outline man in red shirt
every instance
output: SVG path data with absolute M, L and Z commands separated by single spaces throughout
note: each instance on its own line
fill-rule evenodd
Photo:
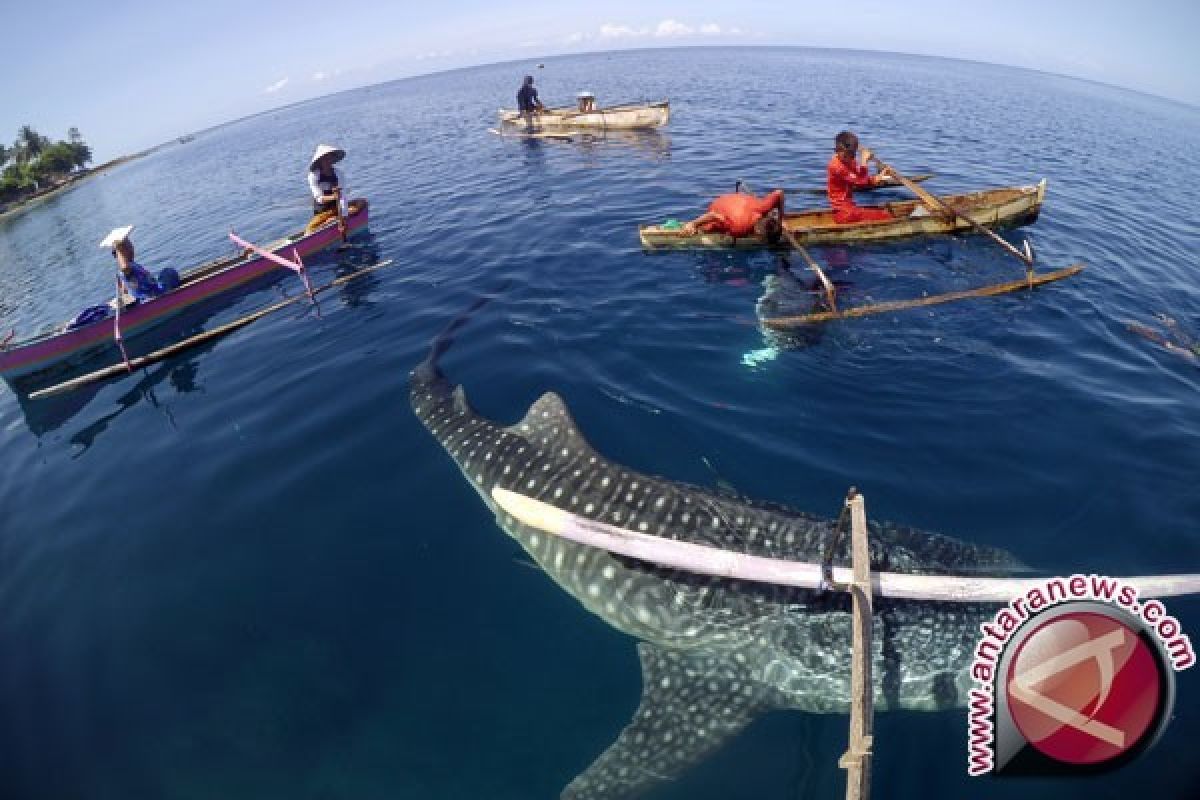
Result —
M 784 194 L 782 190 L 774 190 L 763 198 L 745 193 L 735 193 L 718 196 L 710 205 L 706 213 L 684 225 L 682 230 L 687 235 L 693 235 L 698 231 L 725 233 L 735 238 L 746 237 L 756 233 L 765 236 L 770 244 L 776 244 L 780 238 L 784 207 Z
M 835 223 L 842 224 L 893 219 L 892 215 L 885 209 L 857 207 L 853 199 L 853 189 L 872 186 L 889 173 L 883 172 L 871 177 L 867 167 L 872 155 L 870 149 L 862 148 L 860 161 L 855 158 L 860 155 L 857 136 L 849 131 L 842 131 L 835 138 L 835 153 L 827 165 L 827 192 Z

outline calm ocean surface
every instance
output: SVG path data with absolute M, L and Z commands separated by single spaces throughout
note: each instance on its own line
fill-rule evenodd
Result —
M 1040 571 L 1139 574 L 1200 570 L 1200 368 L 1129 334 L 1124 324 L 1166 313 L 1200 336 L 1200 110 L 1053 75 L 936 59 L 800 49 L 683 49 L 549 59 L 537 74 L 544 99 L 563 102 L 585 86 L 607 101 L 671 98 L 674 118 L 661 133 L 587 143 L 505 141 L 486 132 L 531 64 L 488 66 L 360 89 L 234 123 L 126 165 L 0 226 L 0 326 L 28 332 L 108 295 L 112 259 L 95 245 L 112 226 L 135 222 L 139 260 L 155 270 L 228 254 L 227 230 L 261 241 L 298 228 L 308 216 L 304 164 L 318 142 L 343 145 L 352 193 L 371 199 L 371 229 L 351 249 L 310 259 L 318 277 L 387 257 L 397 265 L 323 299 L 320 318 L 298 305 L 208 347 L 57 401 L 28 401 L 0 387 L 0 798 L 551 798 L 611 742 L 635 709 L 641 690 L 634 642 L 589 614 L 529 564 L 408 408 L 406 378 L 437 332 L 481 293 L 505 289 L 463 329 L 443 365 L 485 415 L 513 422 L 542 391 L 561 392 L 596 449 L 633 468 L 835 516 L 848 485 L 863 489 L 871 515 L 1006 548 Z M 900 169 L 935 172 L 939 193 L 1050 180 L 1042 219 L 1026 230 L 1045 269 L 1085 261 L 1083 275 L 1040 291 L 831 325 L 751 369 L 742 356 L 765 346 L 753 309 L 779 258 L 768 253 L 641 253 L 635 225 L 695 214 L 740 178 L 755 188 L 820 185 L 833 134 L 848 126 Z M 876 797 L 1195 797 L 1200 781 L 1200 669 L 1179 674 L 1176 717 L 1151 754 L 1107 777 L 1068 782 L 967 780 L 964 712 L 881 714 L 877 721 Z M 774 713 L 655 799 L 839 797 L 847 719 Z M 856 303 L 1018 278 L 1020 265 L 977 237 L 815 250 Z M 179 322 L 171 334 L 226 321 L 296 288 L 284 278 Z M 1168 602 L 1194 637 L 1200 634 L 1200 601 Z

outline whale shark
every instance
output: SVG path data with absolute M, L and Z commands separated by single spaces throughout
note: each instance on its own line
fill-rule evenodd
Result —
M 509 489 L 591 519 L 650 534 L 757 555 L 811 562 L 822 562 L 835 531 L 835 521 L 778 505 L 640 473 L 606 459 L 587 442 L 561 398 L 551 391 L 540 396 L 517 422 L 505 426 L 474 412 L 462 387 L 452 384 L 437 365 L 445 341 L 410 375 L 411 408 L 495 515 L 498 526 L 521 546 L 540 569 L 587 610 L 636 640 L 642 675 L 642 696 L 632 719 L 606 750 L 564 788 L 560 797 L 571 800 L 618 799 L 640 796 L 705 758 L 761 714 L 780 708 L 815 713 L 847 713 L 850 705 L 851 603 L 843 593 L 780 587 L 675 571 L 589 548 L 523 525 L 493 502 L 492 489 Z M 875 709 L 942 710 L 965 706 L 971 684 L 968 672 L 980 626 L 997 606 L 877 599 L 874 608 L 873 668 Z M 890 523 L 870 522 L 871 569 L 916 574 L 1014 574 L 1024 567 L 1008 552 Z M 833 565 L 850 564 L 847 541 L 832 549 Z

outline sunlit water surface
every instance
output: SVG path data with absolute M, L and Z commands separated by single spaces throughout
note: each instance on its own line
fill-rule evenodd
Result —
M 674 117 L 662 133 L 576 143 L 508 141 L 486 133 L 530 63 L 489 66 L 361 89 L 244 120 L 167 147 L 0 225 L 0 305 L 4 326 L 27 330 L 68 317 L 109 289 L 111 261 L 95 244 L 113 225 L 131 223 L 144 264 L 182 267 L 229 252 L 228 229 L 261 241 L 299 227 L 307 214 L 304 162 L 319 141 L 343 145 L 353 190 L 372 200 L 370 231 L 346 250 L 310 259 L 317 278 L 389 257 L 397 266 L 324 298 L 319 317 L 299 304 L 211 346 L 58 401 L 30 401 L 0 388 L 0 793 L 4 798 L 549 798 L 593 759 L 629 719 L 641 691 L 634 643 L 582 609 L 523 558 L 408 408 L 405 378 L 439 330 L 482 292 L 500 292 L 462 331 L 444 366 L 483 413 L 510 423 L 544 390 L 560 392 L 599 451 L 639 470 L 710 486 L 720 479 L 745 494 L 832 516 L 850 484 L 866 492 L 870 515 L 1007 548 L 1038 570 L 1133 574 L 1200 570 L 1200 368 L 1126 331 L 1165 312 L 1200 334 L 1198 111 L 1153 98 L 1054 76 L 960 62 L 837 51 L 691 49 L 552 58 L 538 74 L 544 98 L 563 101 L 585 85 L 606 101 L 671 97 Z M 635 225 L 694 214 L 741 178 L 754 187 L 820 185 L 833 134 L 849 126 L 900 168 L 938 173 L 930 187 L 945 193 L 1050 179 L 1043 217 L 1027 230 L 1044 268 L 1086 262 L 1082 276 L 1037 292 L 834 324 L 753 368 L 742 357 L 765 346 L 753 309 L 779 258 L 768 253 L 641 253 Z M 1200 684 L 1182 673 L 1174 721 L 1153 753 L 1112 776 L 1071 782 L 967 780 L 964 713 L 880 715 L 876 731 L 875 793 L 890 798 L 1190 797 L 1199 784 Z M 772 714 L 655 798 L 824 798 L 841 794 L 846 718 Z M 974 286 L 1019 276 L 1017 262 L 977 237 L 854 248 L 813 248 L 856 303 Z M 182 320 L 168 336 L 215 325 L 296 289 L 284 278 Z M 1200 631 L 1200 603 L 1181 599 L 1168 604 L 1193 632 Z

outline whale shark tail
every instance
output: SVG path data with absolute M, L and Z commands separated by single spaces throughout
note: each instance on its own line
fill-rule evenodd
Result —
M 456 333 L 469 322 L 472 317 L 488 304 L 506 291 L 512 282 L 506 281 L 497 288 L 476 298 L 469 307 L 452 319 L 440 333 L 434 338 L 427 356 L 413 371 L 412 377 L 415 384 L 430 384 L 445 378 L 439 367 L 441 357 L 452 347 Z

